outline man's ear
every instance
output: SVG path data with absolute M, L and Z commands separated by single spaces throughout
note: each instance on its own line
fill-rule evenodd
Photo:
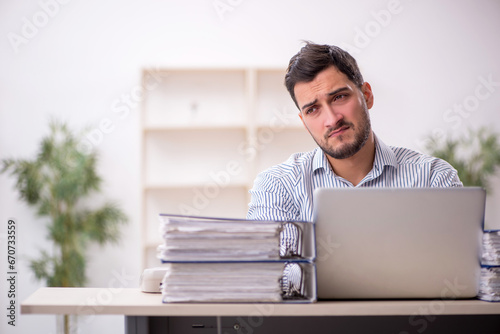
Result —
M 370 85 L 368 82 L 364 82 L 361 88 L 366 104 L 368 109 L 371 109 L 373 105 L 374 101 L 374 98 L 372 90 Z
M 305 128 L 308 130 L 307 126 L 303 118 L 302 112 L 299 111 L 298 115 L 300 118 Z

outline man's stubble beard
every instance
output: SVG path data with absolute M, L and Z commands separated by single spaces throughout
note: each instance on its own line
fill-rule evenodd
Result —
M 325 154 L 335 159 L 345 159 L 351 157 L 361 150 L 362 147 L 366 144 L 371 132 L 371 123 L 368 114 L 368 110 L 365 104 L 362 120 L 356 127 L 353 123 L 344 121 L 343 119 L 338 122 L 335 127 L 328 130 L 324 137 L 324 143 L 320 143 L 318 139 L 311 135 L 315 141 Z M 327 145 L 328 137 L 331 132 L 335 131 L 344 126 L 349 126 L 350 129 L 354 131 L 355 135 L 354 141 L 351 143 L 346 143 L 339 148 L 335 148 L 330 145 Z M 344 140 L 343 135 L 339 135 L 336 139 L 342 143 Z M 356 131 L 358 126 L 360 131 Z

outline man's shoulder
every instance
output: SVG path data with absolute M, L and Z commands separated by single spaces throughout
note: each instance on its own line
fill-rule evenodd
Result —
M 444 164 L 449 165 L 445 161 L 439 158 L 431 156 L 427 154 L 403 147 L 390 146 L 390 148 L 394 153 L 396 157 L 398 164 L 403 165 L 418 165 L 433 164 L 431 165 L 440 164 Z

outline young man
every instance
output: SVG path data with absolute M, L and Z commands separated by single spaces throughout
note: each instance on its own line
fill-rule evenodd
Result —
M 287 161 L 258 174 L 251 192 L 251 199 L 247 219 L 292 220 L 313 221 L 313 193 L 316 188 L 323 187 L 461 187 L 462 184 L 457 175 L 457 171 L 445 161 L 404 148 L 387 146 L 372 132 L 368 110 L 373 106 L 374 98 L 370 85 L 364 81 L 354 58 L 343 50 L 335 46 L 307 43 L 290 61 L 285 78 L 285 84 L 292 98 L 299 110 L 299 115 L 304 125 L 319 147 L 311 152 L 293 154 Z

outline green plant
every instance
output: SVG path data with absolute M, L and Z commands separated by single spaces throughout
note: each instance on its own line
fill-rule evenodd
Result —
M 1 173 L 8 171 L 16 178 L 16 187 L 21 199 L 37 209 L 38 215 L 50 218 L 48 224 L 48 237 L 54 244 L 54 252 L 41 251 L 40 258 L 31 260 L 30 266 L 37 278 L 45 281 L 49 287 L 72 287 L 83 286 L 86 282 L 86 248 L 89 242 L 96 242 L 100 244 L 117 241 L 119 237 L 119 224 L 127 221 L 126 216 L 115 204 L 105 203 L 100 207 L 95 209 L 86 208 L 84 201 L 91 195 L 98 192 L 102 181 L 96 172 L 97 155 L 93 152 L 82 152 L 79 148 L 79 138 L 64 124 L 53 121 L 50 124 L 51 133 L 42 140 L 38 154 L 35 159 L 3 159 Z M 66 315 L 64 321 L 65 334 L 69 329 L 69 321 Z
M 449 135 L 445 140 L 440 137 L 431 136 L 426 147 L 429 154 L 443 159 L 450 163 L 458 172 L 458 174 L 464 186 L 479 186 L 491 192 L 491 178 L 499 171 L 500 163 L 500 144 L 499 135 L 486 128 L 482 127 L 477 130 L 469 130 L 468 135 L 457 138 L 453 138 Z

